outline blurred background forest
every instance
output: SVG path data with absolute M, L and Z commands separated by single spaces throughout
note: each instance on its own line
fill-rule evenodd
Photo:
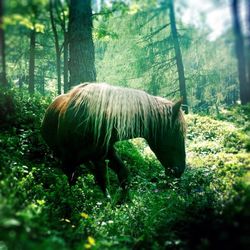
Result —
M 30 93 L 39 92 L 45 95 L 51 92 L 60 94 L 79 82 L 89 81 L 106 82 L 113 84 L 143 89 L 152 94 L 166 97 L 170 99 L 182 96 L 192 111 L 207 111 L 211 109 L 218 109 L 219 105 L 231 105 L 236 103 L 240 100 L 245 104 L 249 99 L 249 59 L 250 9 L 248 1 L 240 0 L 235 1 L 223 0 L 214 0 L 202 2 L 192 0 L 186 1 L 164 1 L 159 0 L 133 1 L 107 1 L 103 0 L 81 3 L 74 2 L 75 9 L 92 9 L 93 16 L 90 10 L 77 14 L 71 6 L 71 16 L 67 1 L 29 0 L 15 1 L 6 1 L 1 8 L 3 19 L 1 36 L 5 44 L 1 57 L 6 66 L 1 70 L 6 77 L 9 85 L 29 90 Z M 80 41 L 87 41 L 79 51 L 73 49 L 79 31 L 86 34 Z M 90 22 L 86 17 L 85 27 L 74 24 L 79 16 L 84 14 L 92 18 Z M 94 71 L 93 76 L 81 76 L 79 71 Z M 78 72 L 78 78 L 74 83 L 74 70 Z M 94 50 L 90 43 L 93 38 Z M 82 50 L 88 50 L 89 56 Z M 93 27 L 91 36 L 92 21 Z
M 250 104 L 250 0 L 71 0 L 0 0 L 0 250 L 13 249 L 37 250 L 52 249 L 115 249 L 173 249 L 196 250 L 221 249 L 250 249 Z M 130 200 L 118 206 L 120 192 L 116 175 L 108 170 L 108 189 L 112 198 L 106 199 L 95 183 L 94 176 L 84 166 L 80 167 L 80 174 L 75 185 L 69 186 L 67 178 L 59 168 L 60 164 L 54 157 L 41 137 L 41 124 L 45 111 L 55 96 L 82 82 L 105 82 L 115 85 L 132 87 L 173 100 L 183 97 L 183 108 L 187 125 L 186 146 L 187 168 L 180 179 L 170 177 L 166 179 L 163 167 L 144 141 L 139 138 L 117 143 L 116 148 L 130 171 Z

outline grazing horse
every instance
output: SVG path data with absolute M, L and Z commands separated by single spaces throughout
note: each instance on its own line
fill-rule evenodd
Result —
M 105 160 L 109 160 L 108 166 L 116 172 L 121 186 L 124 192 L 127 190 L 128 178 L 128 171 L 126 167 L 115 150 L 114 145 L 116 141 L 140 137 L 145 138 L 153 152 L 161 163 L 165 168 L 166 175 L 172 175 L 179 178 L 185 169 L 185 124 L 183 114 L 180 109 L 181 105 L 181 101 L 173 103 L 163 98 L 152 96 L 140 90 L 113 86 L 103 83 L 99 84 L 95 83 L 85 83 L 77 86 L 67 93 L 59 96 L 51 103 L 46 112 L 42 124 L 42 136 L 54 153 L 62 162 L 62 169 L 68 177 L 70 184 L 74 181 L 76 168 L 81 164 L 92 164 L 94 168 L 96 180 L 104 193 L 106 192 L 106 175 L 107 165 Z

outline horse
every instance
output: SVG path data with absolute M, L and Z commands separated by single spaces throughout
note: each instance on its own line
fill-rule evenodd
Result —
M 60 159 L 62 163 L 61 167 L 63 171 L 67 176 L 70 184 L 74 183 L 76 179 L 75 175 L 77 167 L 81 164 L 92 165 L 94 169 L 95 178 L 104 194 L 106 194 L 106 181 L 107 161 L 109 166 L 117 175 L 120 186 L 125 194 L 128 188 L 128 169 L 121 159 L 114 146 L 117 141 L 126 140 L 134 138 L 141 137 L 145 139 L 149 146 L 165 169 L 166 176 L 170 175 L 179 178 L 185 170 L 185 122 L 183 113 L 181 110 L 181 100 L 174 103 L 161 97 L 150 95 L 143 91 L 124 87 L 114 86 L 104 83 L 84 83 L 76 86 L 67 93 L 60 95 L 51 103 L 46 111 L 42 122 L 41 131 L 42 136 L 56 157 Z

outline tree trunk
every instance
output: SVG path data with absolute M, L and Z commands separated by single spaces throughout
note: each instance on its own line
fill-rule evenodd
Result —
M 35 71 L 35 47 L 36 37 L 36 33 L 35 29 L 34 29 L 30 31 L 30 47 L 29 64 L 29 93 L 32 94 L 34 93 L 35 89 L 34 85 Z
M 66 21 L 67 17 L 65 15 L 65 10 L 63 5 L 62 2 L 58 1 L 56 1 L 54 6 L 56 10 L 58 20 L 60 25 L 63 32 L 64 41 L 63 46 L 63 82 L 64 84 L 63 89 L 65 94 L 70 88 L 69 83 L 69 69 L 68 65 L 69 57 L 69 50 L 68 33 Z
M 3 0 L 0 0 L 0 87 L 2 87 L 0 93 L 0 128 L 7 127 L 5 128 L 10 128 L 15 122 L 15 107 L 12 95 L 6 91 L 8 86 L 6 75 L 5 54 L 5 42 L 3 24 Z
M 6 87 L 7 85 L 6 71 L 5 56 L 5 40 L 4 36 L 3 21 L 3 0 L 0 0 L 0 86 L 2 86 Z
M 183 104 L 184 104 L 183 108 L 186 114 L 187 112 L 188 114 L 188 105 L 186 89 L 185 77 L 184 72 L 184 68 L 183 64 L 181 51 L 179 41 L 176 25 L 174 8 L 174 4 L 173 1 L 175 0 L 170 0 L 169 5 L 170 23 L 172 36 L 174 45 L 175 55 L 177 67 L 179 81 L 180 95 L 182 96 L 183 100 Z
M 45 70 L 43 70 L 41 75 L 40 90 L 41 93 L 44 97 L 45 93 L 45 73 L 44 75 Z
M 96 74 L 94 60 L 95 62 L 94 47 L 92 36 L 92 19 L 91 0 L 84 0 L 86 1 L 78 0 L 71 0 L 69 7 L 69 48 L 70 60 L 69 64 L 70 80 L 70 85 L 73 86 L 83 82 L 92 82 L 96 80 Z
M 248 1 L 250 0 L 246 1 L 247 7 L 246 5 L 247 11 L 247 41 L 246 39 L 247 43 L 247 48 L 246 46 L 247 52 L 247 69 L 249 89 L 250 87 L 250 59 L 250 1 Z
M 239 8 L 238 4 L 239 4 L 238 0 L 232 0 L 232 4 L 233 24 L 233 28 L 235 36 L 235 48 L 238 66 L 238 73 L 240 89 L 240 99 L 242 104 L 247 104 L 245 103 L 250 102 L 250 92 L 249 83 L 247 79 L 246 70 L 246 61 L 244 51 L 244 41 L 242 33 L 241 28 L 239 13 Z
M 57 30 L 55 22 L 53 13 L 53 9 L 54 7 L 52 1 L 54 0 L 50 0 L 49 4 L 49 8 L 50 18 L 52 29 L 54 36 L 55 44 L 56 56 L 56 60 L 57 78 L 57 82 L 58 95 L 62 94 L 61 93 L 61 60 L 60 53 L 59 42 Z
M 68 37 L 68 33 L 65 28 L 64 33 L 64 93 L 65 93 L 70 89 L 69 82 L 68 70 L 69 70 L 68 66 L 69 56 L 69 48 Z

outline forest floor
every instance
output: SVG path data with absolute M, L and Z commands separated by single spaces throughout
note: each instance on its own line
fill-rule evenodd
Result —
M 49 100 L 15 94 L 15 107 L 16 113 L 0 131 L 0 249 L 148 249 L 250 249 L 250 142 L 249 138 L 250 126 L 250 106 L 239 107 L 223 110 L 215 117 L 192 114 L 186 116 L 187 124 L 187 152 L 188 168 L 180 179 L 165 179 L 164 170 L 142 139 L 118 143 L 117 147 L 123 159 L 130 169 L 130 201 L 120 205 L 116 205 L 119 194 L 118 182 L 113 172 L 108 171 L 108 184 L 111 200 L 105 198 L 94 181 L 93 175 L 87 173 L 78 178 L 77 183 L 70 189 L 67 179 L 57 167 L 58 163 L 53 158 L 41 138 L 39 130 L 41 119 Z M 71 216 L 66 216 L 66 207 L 72 207 Z

